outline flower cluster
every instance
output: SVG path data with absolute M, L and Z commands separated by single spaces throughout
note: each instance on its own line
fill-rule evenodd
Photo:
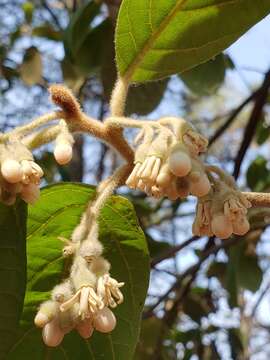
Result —
M 39 187 L 40 182 L 43 175 L 43 171 L 39 165 L 34 160 L 34 158 L 30 150 L 25 144 L 25 140 L 27 137 L 23 137 L 10 136 L 0 144 L 0 200 L 7 205 L 13 205 L 15 202 L 18 195 L 26 202 L 30 204 L 34 204 L 38 200 L 40 192 Z M 66 123 L 64 120 L 59 120 L 58 131 L 55 140 L 55 144 L 54 155 L 57 162 L 61 165 L 67 164 L 72 159 L 72 146 L 74 141 Z M 36 136 L 42 136 L 43 132 L 42 132 Z M 36 134 L 33 134 L 34 139 Z
M 1 172 L 0 176 L 1 194 L 1 201 L 7 205 L 11 205 L 15 203 L 18 194 L 25 202 L 32 204 L 39 198 L 39 186 L 40 180 L 43 175 L 43 172 L 39 165 L 35 163 L 32 154 L 22 142 L 16 139 L 17 140 L 11 140 L 4 144 L 0 144 L 0 152 Z
M 73 263 L 70 270 L 70 274 L 69 278 L 59 285 L 54 288 L 51 295 L 51 300 L 44 302 L 40 307 L 35 319 L 35 324 L 39 327 L 43 328 L 43 338 L 45 345 L 53 347 L 59 345 L 63 339 L 64 335 L 74 329 L 85 339 L 90 338 L 94 330 L 104 333 L 112 332 L 116 325 L 116 319 L 110 308 L 114 308 L 123 302 L 123 295 L 120 289 L 124 284 L 123 282 L 118 282 L 110 276 L 110 263 L 102 256 L 103 248 L 97 237 L 97 223 L 92 227 L 85 239 L 81 240 L 85 234 L 85 228 L 87 219 L 85 213 L 80 224 L 73 233 L 71 241 L 63 240 L 67 243 L 63 250 L 63 256 L 73 255 Z
M 196 132 L 185 120 L 176 118 L 163 118 L 151 125 L 151 122 L 142 128 L 135 140 L 136 148 L 135 155 L 134 168 L 127 180 L 126 183 L 130 188 L 137 189 L 145 192 L 149 195 L 159 198 L 165 196 L 172 200 L 179 198 L 184 198 L 190 194 L 199 197 L 207 195 L 210 190 L 211 185 L 204 168 L 204 164 L 199 157 L 200 154 L 206 151 L 208 142 L 204 137 Z
M 240 191 L 236 187 L 233 180 L 227 176 L 228 181 L 224 181 L 220 178 L 219 181 L 214 181 L 211 191 L 208 195 L 199 199 L 196 210 L 196 216 L 193 225 L 193 231 L 194 235 L 203 236 L 203 235 L 210 236 L 214 235 L 222 239 L 225 239 L 229 237 L 233 234 L 240 235 L 246 234 L 249 230 L 250 226 L 247 217 L 247 209 L 251 207 L 250 203 Z

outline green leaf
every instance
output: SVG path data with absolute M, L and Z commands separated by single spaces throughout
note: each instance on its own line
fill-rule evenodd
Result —
M 237 305 L 238 292 L 242 289 L 246 289 L 254 292 L 258 290 L 261 284 L 263 275 L 262 271 L 259 265 L 258 260 L 256 253 L 252 254 L 248 253 L 248 245 L 246 241 L 242 241 L 230 249 L 229 250 L 229 259 L 227 269 L 227 289 L 230 295 L 230 305 L 233 307 Z
M 33 36 L 40 37 L 55 41 L 61 41 L 62 37 L 61 33 L 53 28 L 51 24 L 47 23 L 45 23 L 32 29 L 32 34 Z
M 31 86 L 35 84 L 40 83 L 42 80 L 42 63 L 41 56 L 37 48 L 33 46 L 32 46 L 26 50 L 24 55 L 23 62 L 20 67 L 20 74 L 22 79 L 25 83 L 26 85 Z
M 214 60 L 210 60 L 207 62 L 197 66 L 194 68 L 181 74 L 181 78 L 185 85 L 194 93 L 201 96 L 210 95 L 216 92 L 223 83 L 225 78 L 226 66 L 223 54 L 219 54 L 221 55 L 216 56 Z
M 94 0 L 87 2 L 76 11 L 71 18 L 70 22 L 64 34 L 64 45 L 67 56 L 68 55 L 73 59 L 75 59 L 77 52 L 88 34 L 90 29 L 91 29 L 90 24 L 95 18 L 98 14 L 100 10 L 100 4 Z
M 253 0 L 159 0 L 152 1 L 123 0 L 121 4 L 116 31 L 116 55 L 118 68 L 121 75 L 135 82 L 140 82 L 162 78 L 176 73 L 180 73 L 208 60 L 220 53 L 239 38 L 245 32 L 269 13 L 270 9 L 270 0 L 261 0 L 257 2 Z
M 126 301 L 115 309 L 117 320 L 117 327 L 112 333 L 106 335 L 96 332 L 89 341 L 85 341 L 74 331 L 67 335 L 60 347 L 50 350 L 43 345 L 41 338 L 41 331 L 33 326 L 33 320 L 39 304 L 49 297 L 49 292 L 55 284 L 68 274 L 62 256 L 62 243 L 58 240 L 58 236 L 69 237 L 77 224 L 88 200 L 93 198 L 95 192 L 92 187 L 84 185 L 66 183 L 47 187 L 42 190 L 40 199 L 34 207 L 30 207 L 29 211 L 28 234 L 27 238 L 28 250 L 28 270 L 27 293 L 24 309 L 23 318 L 20 330 L 20 335 L 8 358 L 10 360 L 29 359 L 34 353 L 35 359 L 63 359 L 128 360 L 132 360 L 139 333 L 141 313 L 145 298 L 148 285 L 149 269 L 149 258 L 144 236 L 138 224 L 133 207 L 126 199 L 118 196 L 112 196 L 103 209 L 100 218 L 100 237 L 105 249 L 105 257 L 112 263 L 112 276 L 126 283 L 122 290 Z
M 142 325 L 140 337 L 139 341 L 137 345 L 135 356 L 133 360 L 148 360 L 152 359 L 154 354 L 155 350 L 156 343 L 158 339 L 158 335 L 161 330 L 162 326 L 162 322 L 160 319 L 153 317 L 154 318 L 147 319 L 142 321 Z
M 166 90 L 168 82 L 168 79 L 165 79 L 158 82 L 150 82 L 148 83 L 130 87 L 128 94 L 126 106 L 126 115 L 134 114 L 141 115 L 146 115 L 154 111 L 161 101 Z
M 18 200 L 14 206 L 6 206 L 0 203 L 0 292 L 0 358 L 4 360 L 8 351 L 15 341 L 18 331 L 18 326 L 23 306 L 26 280 L 26 230 L 27 208 L 24 202 Z
M 105 50 L 109 40 L 108 35 L 112 30 L 112 24 L 110 20 L 106 19 L 101 23 L 89 31 L 89 32 L 81 44 L 80 48 L 77 49 L 76 56 L 74 63 L 80 74 L 85 76 L 89 75 L 92 71 L 96 70 L 101 65 L 104 55 Z
M 270 185 L 270 172 L 267 167 L 267 163 L 266 159 L 262 156 L 258 156 L 250 165 L 247 172 L 247 183 L 251 190 L 260 192 L 266 190 Z

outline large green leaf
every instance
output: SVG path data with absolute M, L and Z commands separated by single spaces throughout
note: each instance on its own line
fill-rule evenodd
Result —
M 118 18 L 116 34 L 116 51 L 118 68 L 121 75 L 129 78 L 133 81 L 138 82 L 162 78 L 175 73 L 180 73 L 208 60 L 219 53 L 235 41 L 252 26 L 269 13 L 270 9 L 270 0 L 171 0 L 123 0 L 121 6 Z
M 17 335 L 19 321 L 23 305 L 26 280 L 26 229 L 27 207 L 22 201 L 18 201 L 14 206 L 6 206 L 0 203 L 0 359 L 4 359 L 7 352 L 13 344 Z
M 66 268 L 61 253 L 62 243 L 58 240 L 58 236 L 69 237 L 73 229 L 78 222 L 88 200 L 94 196 L 94 189 L 88 186 L 67 183 L 47 187 L 42 191 L 40 200 L 34 207 L 30 207 L 28 227 L 28 271 L 27 292 L 20 335 L 8 358 L 9 360 L 28 359 L 34 354 L 36 359 L 58 359 L 132 360 L 139 333 L 141 313 L 148 285 L 149 267 L 149 258 L 144 236 L 137 222 L 133 207 L 126 199 L 116 196 L 111 197 L 102 211 L 100 218 L 100 237 L 105 249 L 105 255 L 112 265 L 112 276 L 126 283 L 123 289 L 125 300 L 115 311 L 117 318 L 117 327 L 111 334 L 105 335 L 96 332 L 89 341 L 85 341 L 74 332 L 66 335 L 62 345 L 55 349 L 49 349 L 44 346 L 41 339 L 41 331 L 34 327 L 33 319 L 39 303 L 49 297 L 49 292 L 56 283 L 66 275 Z

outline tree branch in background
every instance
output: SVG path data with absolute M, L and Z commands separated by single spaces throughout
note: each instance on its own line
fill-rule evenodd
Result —
M 210 136 L 209 143 L 209 147 L 226 131 L 240 113 L 244 108 L 245 106 L 255 99 L 258 93 L 258 90 L 254 92 L 240 104 L 237 108 L 233 110 L 231 114 L 228 118 L 226 122 L 218 129 L 217 130 L 211 138 Z
M 237 242 L 242 241 L 240 240 L 244 238 L 235 237 L 230 238 L 230 239 L 222 241 L 222 243 L 218 245 L 213 246 L 203 253 L 198 262 L 190 267 L 180 275 L 173 285 L 167 290 L 167 292 L 162 295 L 155 304 L 150 307 L 144 314 L 144 318 L 148 318 L 153 316 L 154 312 L 154 311 L 163 301 L 167 299 L 169 295 L 179 287 L 186 278 L 187 277 L 195 273 L 196 274 L 200 268 L 203 263 L 209 258 L 209 256 L 217 254 L 220 250 L 236 244 Z
M 270 85 L 270 69 L 266 74 L 263 83 L 261 87 L 257 92 L 255 103 L 253 109 L 251 113 L 250 118 L 244 132 L 243 139 L 236 157 L 235 160 L 235 164 L 233 174 L 234 178 L 237 179 L 240 173 L 241 166 L 244 158 L 249 146 L 251 143 L 255 133 L 258 124 L 261 119 L 262 112 L 264 106 L 267 101 Z
M 197 236 L 192 236 L 192 237 L 180 244 L 170 248 L 155 258 L 151 261 L 151 265 L 152 269 L 154 267 L 161 262 L 174 256 L 175 254 L 183 249 L 195 241 L 199 239 L 199 237 Z
M 54 23 L 57 27 L 59 30 L 63 30 L 63 29 L 60 22 L 58 18 L 53 11 L 50 6 L 47 2 L 46 0 L 43 0 L 42 3 L 43 6 L 47 11 L 50 15 Z

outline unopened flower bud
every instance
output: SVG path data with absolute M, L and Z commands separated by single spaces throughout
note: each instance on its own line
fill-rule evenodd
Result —
M 157 185 L 163 187 L 165 187 L 169 185 L 172 178 L 172 175 L 170 171 L 169 166 L 168 164 L 164 164 L 161 169 L 159 175 L 157 177 Z
M 246 234 L 249 230 L 250 229 L 250 225 L 248 221 L 244 215 L 243 217 L 239 219 L 239 218 L 234 222 L 233 223 L 233 233 L 237 235 L 242 236 Z
M 104 333 L 108 333 L 112 331 L 115 328 L 116 324 L 116 319 L 113 313 L 109 308 L 105 307 L 103 309 L 97 312 L 93 320 L 93 324 L 95 329 L 100 332 Z
M 22 180 L 23 174 L 22 168 L 21 167 L 18 161 L 11 159 L 6 159 L 8 160 L 4 160 L 1 166 L 1 173 L 5 180 L 11 183 L 16 183 Z
M 88 319 L 87 319 L 80 322 L 79 323 L 76 327 L 76 329 L 82 338 L 87 339 L 91 337 L 93 333 L 94 329 L 92 324 L 92 320 Z
M 211 188 L 211 186 L 208 178 L 206 174 L 201 174 L 200 178 L 196 181 L 191 181 L 190 186 L 190 190 L 191 194 L 198 197 L 202 197 L 208 194 Z
M 54 150 L 54 156 L 57 163 L 61 165 L 65 165 L 71 161 L 72 157 L 72 146 L 68 143 L 61 142 L 61 143 L 56 144 L 56 146 Z
M 230 237 L 232 235 L 233 231 L 232 225 L 228 218 L 224 215 L 222 214 L 218 214 L 220 215 L 214 215 L 214 216 L 211 222 L 211 227 L 214 234 L 215 235 L 221 239 L 225 239 Z
M 179 177 L 183 177 L 187 175 L 191 170 L 191 160 L 187 153 L 180 148 L 177 148 L 170 154 L 169 159 L 169 165 L 171 172 L 175 175 Z
M 63 331 L 60 328 L 57 319 L 53 319 L 50 323 L 46 324 L 44 328 L 43 329 L 42 335 L 44 343 L 48 346 L 51 347 L 56 347 L 62 342 L 64 335 Z
M 58 306 L 56 302 L 51 300 L 50 300 L 41 304 L 40 308 L 34 320 L 36 326 L 38 327 L 42 327 L 42 328 L 54 318 L 58 311 Z

